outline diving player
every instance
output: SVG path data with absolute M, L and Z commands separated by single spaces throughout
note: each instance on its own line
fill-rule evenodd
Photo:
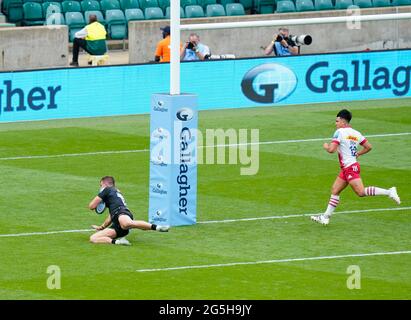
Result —
M 166 232 L 169 230 L 169 226 L 161 226 L 142 221 L 133 220 L 133 216 L 128 208 L 125 200 L 122 194 L 115 186 L 115 181 L 113 177 L 109 176 L 105 176 L 100 181 L 100 186 L 101 188 L 99 194 L 92 200 L 88 206 L 90 210 L 95 210 L 102 200 L 109 209 L 109 215 L 100 227 L 93 224 L 93 228 L 98 231 L 89 237 L 92 243 L 99 243 L 123 245 L 130 245 L 130 242 L 124 237 L 129 234 L 129 230 L 133 228 L 145 230 L 153 230 L 162 232 Z

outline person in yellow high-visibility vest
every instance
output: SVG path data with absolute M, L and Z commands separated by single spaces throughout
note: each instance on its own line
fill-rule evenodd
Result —
M 102 24 L 97 21 L 97 16 L 93 14 L 89 16 L 89 23 L 86 27 L 75 33 L 75 38 L 73 42 L 73 58 L 70 64 L 72 66 L 79 66 L 78 61 L 79 51 L 81 47 L 87 52 L 92 55 L 103 55 L 107 52 L 106 37 L 107 32 Z

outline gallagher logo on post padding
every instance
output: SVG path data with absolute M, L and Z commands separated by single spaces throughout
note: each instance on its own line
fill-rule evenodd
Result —
M 247 72 L 243 78 L 241 85 L 244 95 L 251 100 L 260 103 L 276 103 L 288 97 L 295 89 L 297 85 L 297 78 L 294 72 L 288 68 L 282 65 L 273 63 L 267 63 L 255 67 Z
M 188 121 L 192 119 L 194 115 L 193 111 L 191 109 L 187 108 L 182 108 L 176 113 L 176 117 L 181 121 Z

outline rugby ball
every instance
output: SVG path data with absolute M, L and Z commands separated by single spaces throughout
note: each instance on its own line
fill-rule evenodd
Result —
M 105 211 L 106 207 L 106 205 L 104 201 L 101 201 L 95 209 L 95 211 L 97 214 L 101 214 Z

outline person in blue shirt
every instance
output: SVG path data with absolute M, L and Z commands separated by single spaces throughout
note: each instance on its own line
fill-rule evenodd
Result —
M 289 37 L 289 30 L 286 28 L 279 28 L 279 32 L 278 34 L 274 34 L 273 39 L 270 43 L 266 48 L 265 51 L 265 55 L 269 55 L 273 53 L 277 56 L 281 56 L 298 55 L 298 48 Z
M 180 55 L 182 61 L 187 61 L 204 60 L 209 58 L 211 54 L 210 51 L 209 47 L 205 45 L 200 42 L 200 38 L 198 34 L 192 33 L 190 35 L 188 40 L 184 45 L 181 50 Z

